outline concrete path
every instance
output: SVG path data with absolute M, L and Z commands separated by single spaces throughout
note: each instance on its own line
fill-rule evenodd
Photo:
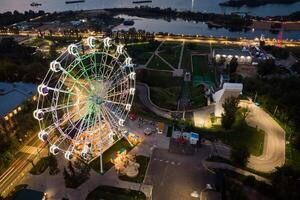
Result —
M 183 40 L 181 48 L 180 57 L 178 64 L 178 69 L 182 68 L 181 63 L 182 65 L 182 59 L 185 45 L 185 43 Z

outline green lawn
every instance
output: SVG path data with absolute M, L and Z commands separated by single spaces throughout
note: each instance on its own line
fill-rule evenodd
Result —
M 298 150 L 294 148 L 293 148 L 291 144 L 287 144 L 286 147 L 286 163 L 287 165 L 291 165 L 294 169 L 299 170 L 300 170 L 300 150 Z
M 126 181 L 141 183 L 142 183 L 145 177 L 148 166 L 150 159 L 150 158 L 145 156 L 139 155 L 140 156 L 136 156 L 136 162 L 140 164 L 139 173 L 137 177 L 133 178 L 131 178 L 127 176 L 123 175 L 119 176 L 120 179 Z
M 203 88 L 200 86 L 196 87 L 190 86 L 190 99 L 192 103 L 192 106 L 196 108 L 207 106 L 207 100 L 205 96 L 205 92 Z
M 141 70 L 137 72 L 137 81 L 142 82 L 147 84 L 151 87 L 160 87 L 164 88 L 173 87 L 179 87 L 182 85 L 183 79 L 182 77 L 173 77 L 172 72 L 164 72 L 160 71 L 160 72 L 149 70 Z
M 169 48 L 174 48 L 175 46 L 175 48 L 180 45 L 181 45 L 181 42 L 170 41 L 166 41 L 160 46 L 159 50 L 161 50 Z
M 146 200 L 146 198 L 145 194 L 139 191 L 132 190 L 120 188 L 113 187 L 107 186 L 99 186 L 90 192 L 86 198 L 86 200 L 101 200 L 99 199 L 108 200 Z
M 179 62 L 181 50 L 181 47 L 177 47 L 170 49 L 166 49 L 160 53 L 158 54 L 169 63 L 175 68 L 177 68 Z
M 167 124 L 171 124 L 172 122 L 172 121 L 166 118 L 165 118 L 158 116 L 142 104 L 142 103 L 137 95 L 135 95 L 132 108 L 132 111 L 135 112 L 140 116 L 151 121 L 158 121 L 163 122 Z
M 181 92 L 181 87 L 173 87 L 167 88 L 155 87 L 151 87 L 150 90 L 150 97 L 153 103 L 160 107 L 172 110 L 176 110 L 177 109 L 177 105 Z
M 134 63 L 139 64 L 146 64 L 148 60 L 149 60 L 152 55 L 152 53 L 150 52 L 143 52 L 139 54 L 138 53 L 137 57 L 133 58 L 135 59 L 134 62 Z
M 126 48 L 129 55 L 133 58 L 133 62 L 137 64 L 145 64 L 151 56 L 152 54 L 156 49 L 160 43 L 161 42 L 144 42 L 140 43 L 135 43 L 127 44 Z
M 171 70 L 169 71 L 173 70 L 173 69 L 159 58 L 160 57 L 154 56 L 148 65 L 147 68 L 150 68 L 160 70 Z
M 48 157 L 44 157 L 40 159 L 34 166 L 30 171 L 31 174 L 35 175 L 39 175 L 43 173 L 48 167 L 49 165 L 48 161 Z
M 126 139 L 123 138 L 117 142 L 107 150 L 103 153 L 102 158 L 103 166 L 104 170 L 103 168 L 104 173 L 110 169 L 113 165 L 110 160 L 111 160 L 113 154 L 122 148 L 124 148 L 128 151 L 129 151 L 133 148 L 128 142 Z M 98 157 L 89 164 L 94 170 L 100 173 L 100 161 L 99 157 Z
M 185 44 L 182 60 L 181 67 L 181 68 L 187 70 L 188 72 L 192 72 L 191 56 L 191 52 L 187 47 Z
M 234 128 L 234 129 L 230 131 L 225 131 L 221 129 L 219 131 L 217 130 L 212 131 L 206 134 L 203 134 L 203 136 L 211 137 L 215 137 L 219 139 L 224 143 L 229 145 L 235 148 L 239 146 L 246 146 L 251 154 L 257 156 L 261 155 L 263 151 L 264 137 L 265 133 L 261 130 L 257 130 L 256 128 L 251 127 L 246 124 L 235 127 Z
M 193 55 L 192 58 L 193 71 L 193 75 L 199 75 L 203 76 L 207 74 L 208 72 L 209 74 L 208 65 L 208 57 L 205 55 Z

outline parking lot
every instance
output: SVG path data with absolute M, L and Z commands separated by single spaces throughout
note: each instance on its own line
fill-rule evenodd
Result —
M 204 168 L 201 163 L 202 160 L 205 159 L 210 152 L 210 148 L 207 146 L 203 146 L 193 155 L 183 155 L 170 153 L 168 150 L 158 149 L 154 149 L 152 157 L 149 166 L 147 176 L 144 183 L 153 185 L 153 200 L 181 200 L 196 199 L 190 196 L 193 191 L 197 191 L 198 194 L 200 194 L 201 190 L 205 188 L 207 183 L 214 185 L 215 180 L 215 176 Z

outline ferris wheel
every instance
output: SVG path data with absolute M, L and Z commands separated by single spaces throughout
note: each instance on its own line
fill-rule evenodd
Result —
M 135 76 L 134 67 L 131 59 L 126 52 L 123 45 L 117 44 L 110 38 L 98 39 L 94 37 L 90 37 L 83 42 L 69 45 L 67 49 L 55 60 L 50 63 L 50 68 L 43 81 L 38 87 L 38 100 L 37 109 L 33 112 L 34 118 L 38 120 L 40 128 L 38 135 L 39 139 L 50 144 L 50 152 L 55 155 L 62 151 L 66 159 L 70 160 L 76 157 L 80 157 L 88 162 L 100 156 L 102 170 L 102 153 L 120 139 L 124 137 L 128 139 L 126 134 L 122 131 L 122 127 L 131 108 L 135 92 Z

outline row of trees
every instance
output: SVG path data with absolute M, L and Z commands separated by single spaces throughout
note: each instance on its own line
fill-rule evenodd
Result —
M 17 82 L 17 81 L 32 82 L 36 82 L 37 78 L 42 78 L 48 70 L 48 66 L 49 60 L 45 59 L 45 58 L 42 54 L 35 51 L 35 48 L 20 45 L 15 41 L 11 38 L 4 38 L 0 43 L 0 81 Z
M 39 16 L 43 16 L 45 13 L 46 12 L 42 11 L 35 12 L 31 10 L 27 11 L 23 12 L 25 13 L 21 13 L 17 11 L 11 12 L 0 13 L 0 26 L 7 26 L 18 22 L 27 21 L 30 19 L 35 18 Z
M 67 188 L 76 188 L 82 184 L 87 180 L 89 179 L 90 173 L 90 167 L 86 164 L 79 160 L 77 160 L 73 162 L 69 161 L 67 167 L 64 167 L 64 174 L 65 184 Z

